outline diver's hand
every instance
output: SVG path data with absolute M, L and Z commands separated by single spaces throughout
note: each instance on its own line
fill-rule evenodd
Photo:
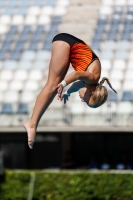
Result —
M 61 101 L 64 100 L 64 104 L 66 104 L 66 103 L 69 99 L 70 94 L 67 93 L 67 91 L 62 95 L 61 100 Z
M 62 84 L 60 83 L 59 83 L 56 88 L 57 88 L 57 96 L 58 100 L 61 100 L 63 88 L 64 88 Z
M 82 98 L 79 92 L 79 96 L 82 102 L 84 102 L 83 96 Z

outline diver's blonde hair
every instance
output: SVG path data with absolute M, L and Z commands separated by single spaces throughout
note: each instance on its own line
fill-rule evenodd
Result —
M 111 84 L 108 79 L 109 78 L 104 77 L 97 86 L 96 89 L 93 94 L 92 97 L 94 104 L 91 106 L 89 107 L 96 108 L 100 106 L 106 102 L 108 96 L 108 92 L 105 86 L 103 86 L 103 83 L 106 81 L 111 89 L 116 93 L 117 93 L 113 88 Z

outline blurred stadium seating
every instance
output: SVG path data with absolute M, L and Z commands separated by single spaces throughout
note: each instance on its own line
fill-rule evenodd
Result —
M 115 111 L 117 115 L 120 115 L 121 119 L 121 123 L 127 125 L 132 123 L 131 117 L 133 113 L 133 99 L 132 74 L 133 67 L 132 62 L 133 59 L 132 54 L 132 48 L 133 38 L 132 34 L 133 16 L 133 1 L 124 1 L 126 0 L 121 1 L 117 0 L 117 1 L 112 0 L 108 1 L 103 0 L 101 5 L 97 22 L 92 40 L 91 46 L 97 53 L 101 59 L 102 69 L 102 76 L 107 76 L 118 93 L 117 96 L 113 93 L 109 94 L 108 101 L 115 101 L 117 104 L 116 111 Z M 122 115 L 124 115 L 124 120 L 122 116 Z M 118 125 L 120 123 L 117 121 Z
M 0 0 L 0 63 L 0 126 L 16 126 L 22 124 L 22 122 L 28 119 L 32 112 L 35 102 L 37 96 L 45 84 L 47 79 L 49 61 L 51 56 L 51 41 L 56 34 L 62 32 L 67 32 L 80 38 L 90 45 L 100 58 L 102 66 L 102 77 L 107 76 L 118 93 L 116 96 L 109 88 L 109 94 L 108 101 L 101 107 L 97 109 L 88 108 L 84 103 L 81 103 L 78 94 L 72 94 L 70 100 L 67 104 L 67 116 L 63 116 L 64 105 L 55 99 L 40 121 L 40 125 L 49 124 L 63 124 L 68 123 L 65 119 L 72 115 L 72 124 L 97 125 L 106 125 L 110 124 L 125 125 L 131 125 L 133 122 L 133 65 L 133 33 L 133 0 L 116 0 L 90 1 L 83 0 L 82 2 L 78 0 L 28 0 Z M 116 115 L 116 119 L 115 123 L 112 117 L 108 120 L 108 112 Z M 68 74 L 72 69 L 71 67 Z

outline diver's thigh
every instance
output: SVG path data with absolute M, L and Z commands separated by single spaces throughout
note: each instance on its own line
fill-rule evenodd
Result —
M 70 48 L 69 44 L 65 43 L 67 42 L 59 41 L 55 41 L 54 43 L 53 41 L 52 48 L 52 54 L 49 67 L 49 74 L 48 79 L 49 81 L 54 78 L 60 78 L 66 74 L 68 69 L 69 64 L 70 60 L 69 62 L 70 54 Z

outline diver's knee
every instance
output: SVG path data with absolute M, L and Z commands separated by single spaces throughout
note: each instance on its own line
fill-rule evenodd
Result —
M 53 92 L 57 89 L 57 85 L 59 84 L 55 83 L 51 83 L 47 82 L 46 85 L 46 86 L 48 90 Z

